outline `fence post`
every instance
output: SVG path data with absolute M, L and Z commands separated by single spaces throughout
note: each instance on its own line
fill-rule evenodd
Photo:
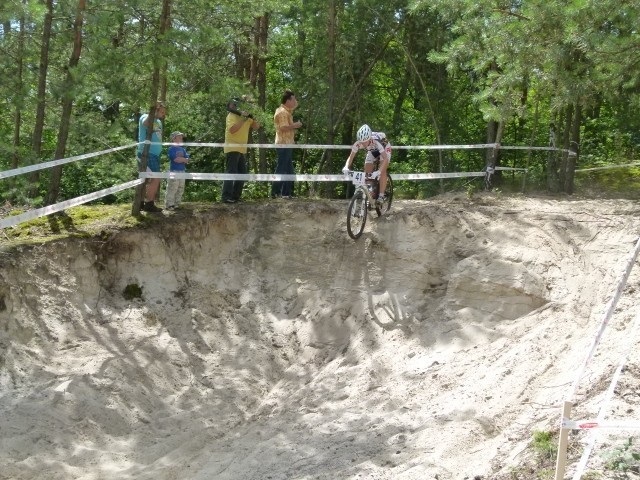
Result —
M 564 401 L 559 439 L 555 476 L 555 480 L 563 480 L 566 468 L 566 460 L 569 430 L 561 428 L 563 424 L 562 420 L 570 418 L 572 402 L 568 401 Z

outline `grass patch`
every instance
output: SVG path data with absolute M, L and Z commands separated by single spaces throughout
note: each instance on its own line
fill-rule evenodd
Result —
M 149 215 L 142 215 L 135 217 L 131 215 L 131 204 L 104 205 L 82 205 L 70 208 L 64 211 L 22 223 L 18 225 L 0 230 L 0 241 L 8 245 L 41 243 L 62 238 L 75 237 L 89 237 L 123 229 L 148 225 L 159 220 Z M 28 210 L 13 209 L 7 216 L 18 215 Z
M 575 192 L 582 195 L 594 198 L 613 198 L 636 199 L 640 198 L 640 169 L 636 168 L 622 168 L 616 169 L 579 173 L 576 174 L 575 183 Z
M 558 438 L 557 433 L 546 431 L 535 431 L 533 434 L 533 438 L 531 445 L 538 456 L 540 461 L 544 464 L 555 461 L 557 454 L 557 446 Z
M 605 461 L 605 465 L 608 470 L 627 473 L 627 472 L 640 473 L 640 452 L 637 447 L 633 443 L 633 437 L 629 437 L 623 444 L 618 446 L 611 450 L 603 453 L 603 457 Z

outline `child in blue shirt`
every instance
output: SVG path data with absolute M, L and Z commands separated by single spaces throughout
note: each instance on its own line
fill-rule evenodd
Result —
M 182 199 L 184 193 L 185 183 L 185 179 L 169 178 L 167 188 L 165 204 L 167 209 L 174 209 L 178 207 Z M 182 173 L 186 171 L 186 166 L 190 157 L 185 148 L 181 145 L 173 145 L 169 147 L 168 154 L 170 161 L 170 172 L 178 172 Z M 182 144 L 185 134 L 177 131 L 170 134 L 170 142 L 178 144 Z

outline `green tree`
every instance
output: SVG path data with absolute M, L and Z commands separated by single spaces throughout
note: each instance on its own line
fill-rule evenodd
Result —
M 66 150 L 67 142 L 70 126 L 71 116 L 76 88 L 78 81 L 75 70 L 77 67 L 81 56 L 84 18 L 86 7 L 86 0 L 78 0 L 75 18 L 73 25 L 73 49 L 66 70 L 66 74 L 62 88 L 62 109 L 55 155 L 55 159 L 59 159 L 63 158 Z M 62 166 L 52 167 L 52 171 L 47 199 L 47 204 L 52 204 L 56 202 L 59 194 L 61 175 L 62 177 Z

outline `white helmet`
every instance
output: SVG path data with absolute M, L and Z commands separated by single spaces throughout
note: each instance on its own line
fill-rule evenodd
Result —
M 358 142 L 362 142 L 370 140 L 372 136 L 372 131 L 370 127 L 366 124 L 363 124 L 359 129 L 357 133 L 357 140 Z

